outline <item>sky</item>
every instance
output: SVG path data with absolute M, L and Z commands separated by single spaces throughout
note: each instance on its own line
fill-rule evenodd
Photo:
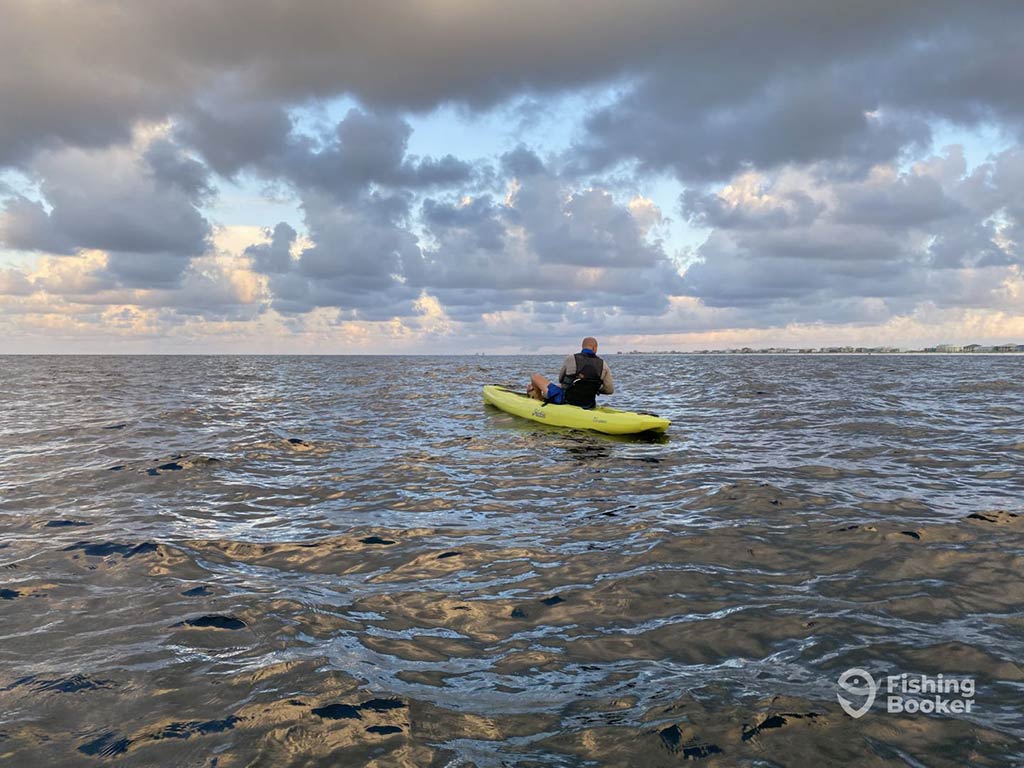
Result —
M 1024 22 L 1021 2 L 750 0 L 560 0 L 410 0 L 376 4 L 321 0 L 121 1 L 0 0 L 0 353 L 477 353 L 562 352 L 595 335 L 604 351 L 729 348 L 1024 343 Z

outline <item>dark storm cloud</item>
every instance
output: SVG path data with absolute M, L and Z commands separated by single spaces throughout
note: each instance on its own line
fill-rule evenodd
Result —
M 517 218 L 530 234 L 530 243 L 543 263 L 572 265 L 582 267 L 644 268 L 653 266 L 664 256 L 659 243 L 649 244 L 642 235 L 635 219 L 626 209 L 616 203 L 608 191 L 597 189 L 589 189 L 572 192 L 565 202 L 559 200 L 560 188 L 554 184 L 535 181 L 523 185 L 516 206 Z
M 251 245 L 245 249 L 245 254 L 251 258 L 254 271 L 266 274 L 278 274 L 285 273 L 291 270 L 293 263 L 291 256 L 291 248 L 297 237 L 296 231 L 284 221 L 276 225 L 271 235 L 271 243 L 265 244 Z
M 521 145 L 515 149 L 501 156 L 501 162 L 502 170 L 508 175 L 514 177 L 531 177 L 545 173 L 545 165 L 535 152 Z
M 394 201 L 387 199 L 368 199 L 355 206 L 337 206 L 326 200 L 310 198 L 304 204 L 311 239 L 317 244 L 302 251 L 297 265 L 300 272 L 312 278 L 322 278 L 326 280 L 344 280 L 347 285 L 357 290 L 372 290 L 387 287 L 402 270 L 401 257 L 417 247 L 416 240 L 394 217 Z
M 601 169 L 627 158 L 639 161 L 641 171 L 669 170 L 685 181 L 724 179 L 746 166 L 763 168 L 835 158 L 856 169 L 892 159 L 907 148 L 927 146 L 931 136 L 927 120 L 938 116 L 970 126 L 983 121 L 1004 122 L 1020 133 L 1024 124 L 1024 55 L 1017 41 L 1024 18 L 1024 5 L 995 3 L 982 6 L 899 3 L 884 7 L 871 3 L 852 6 L 808 5 L 775 2 L 730 17 L 721 5 L 720 33 L 712 38 L 695 39 L 704 29 L 684 31 L 677 50 L 640 75 L 636 86 L 588 118 L 588 132 L 577 148 L 583 169 Z
M 72 252 L 75 246 L 72 239 L 55 228 L 45 207 L 38 201 L 28 199 L 19 194 L 6 199 L 0 212 L 0 244 L 13 249 L 67 254 Z
M 439 159 L 431 158 L 415 158 L 400 170 L 398 178 L 398 183 L 407 187 L 417 189 L 451 186 L 467 182 L 472 176 L 474 169 L 470 164 L 450 154 Z
M 0 79 L 0 163 L 23 162 L 34 149 L 61 141 L 86 147 L 126 140 L 135 120 L 183 116 L 188 136 L 218 170 L 229 173 L 276 144 L 289 125 L 285 108 L 348 93 L 369 106 L 422 111 L 450 101 L 484 109 L 518 93 L 536 95 L 616 81 L 638 83 L 616 105 L 593 116 L 586 149 L 592 164 L 634 157 L 650 167 L 671 168 L 688 177 L 723 177 L 745 162 L 772 164 L 846 154 L 867 161 L 888 156 L 910 141 L 928 138 L 918 115 L 945 116 L 957 121 L 1004 120 L 1019 126 L 1024 103 L 1024 54 L 1016 42 L 1024 11 L 1018 2 L 958 3 L 948 0 L 895 3 L 879 0 L 837 6 L 809 0 L 721 0 L 713 4 L 657 0 L 634 4 L 591 0 L 458 3 L 442 0 L 371 5 L 318 1 L 290 7 L 268 0 L 186 1 L 170 4 L 105 0 L 53 9 L 33 0 L 6 0 L 0 36 L 3 69 L 19 76 Z M 870 120 L 863 113 L 882 108 L 882 117 Z
M 407 149 L 412 129 L 406 120 L 393 113 L 379 113 L 353 108 L 326 135 L 320 136 L 299 132 L 281 108 L 262 104 L 254 107 L 242 107 L 240 112 L 225 110 L 216 118 L 206 111 L 188 116 L 176 132 L 179 139 L 193 143 L 211 168 L 230 176 L 245 169 L 271 181 L 286 180 L 301 194 L 306 190 L 329 194 L 341 201 L 353 201 L 373 184 L 397 190 L 414 190 L 465 183 L 474 172 L 471 165 L 450 155 L 439 158 L 423 158 L 408 156 Z
M 828 74 L 788 74 L 783 80 L 763 82 L 763 89 L 744 96 L 738 94 L 723 103 L 703 103 L 681 90 L 677 74 L 659 71 L 618 102 L 593 114 L 587 121 L 588 136 L 575 148 L 581 170 L 602 170 L 624 160 L 637 159 L 641 172 L 671 171 L 684 182 L 724 179 L 746 167 L 769 168 L 789 163 L 809 163 L 824 159 L 841 159 L 855 172 L 891 159 L 908 147 L 927 147 L 932 133 L 923 116 L 901 113 L 866 114 L 884 103 L 868 84 L 847 84 Z M 700 91 L 712 84 L 700 84 Z M 710 73 L 695 77 L 712 77 Z
M 669 293 L 681 291 L 679 274 L 656 240 L 651 240 L 633 214 L 607 190 L 592 187 L 576 189 L 525 149 L 511 154 L 502 165 L 505 170 L 520 169 L 528 174 L 503 176 L 501 183 L 512 191 L 501 203 L 488 194 L 428 197 L 415 209 L 410 193 L 387 194 L 369 189 L 379 168 L 402 169 L 412 165 L 395 147 L 405 142 L 381 138 L 382 131 L 361 131 L 360 147 L 378 141 L 375 158 L 352 175 L 364 183 L 344 195 L 306 192 L 302 204 L 311 245 L 295 260 L 288 255 L 296 234 L 286 224 L 278 224 L 270 243 L 250 246 L 246 251 L 256 270 L 269 275 L 274 308 L 287 314 L 303 313 L 318 307 L 337 307 L 345 318 L 378 319 L 408 313 L 422 290 L 436 296 L 456 320 L 477 320 L 483 313 L 510 309 L 529 302 L 579 302 L 607 307 L 620 306 L 641 314 L 664 310 Z
M 134 121 L 187 112 L 199 134 L 207 128 L 234 135 L 254 147 L 281 130 L 280 114 L 256 109 L 257 129 L 250 132 L 242 119 L 233 120 L 198 108 L 207 93 L 222 101 L 232 95 L 235 104 L 298 104 L 348 93 L 369 104 L 406 109 L 428 109 L 450 99 L 486 107 L 524 89 L 551 90 L 587 83 L 619 72 L 637 51 L 671 45 L 673 24 L 684 21 L 688 12 L 673 2 L 659 2 L 629 12 L 613 0 L 556 4 L 531 0 L 518 3 L 409 2 L 380 4 L 340 3 L 318 0 L 291 7 L 271 0 L 227 0 L 218 4 L 189 0 L 172 4 L 102 0 L 84 5 L 64 5 L 55 13 L 50 5 L 29 0 L 6 0 L 0 35 L 3 69 L 19 76 L 0 79 L 0 164 L 23 161 L 35 148 L 60 142 L 93 147 L 127 139 Z M 238 164 L 227 152 L 216 159 L 218 170 Z
M 319 151 L 305 144 L 295 143 L 288 148 L 286 157 L 282 158 L 279 172 L 293 179 L 302 187 L 311 187 L 330 192 L 342 199 L 349 198 L 374 182 L 391 181 L 397 174 L 402 165 L 411 128 L 405 121 L 352 109 L 337 125 L 331 141 Z
M 209 169 L 206 165 L 186 155 L 178 145 L 166 139 L 158 139 L 151 142 L 143 154 L 143 159 L 149 166 L 152 175 L 159 183 L 178 188 L 191 202 L 198 203 L 213 196 L 214 190 Z
M 286 254 L 295 234 L 286 224 L 279 224 L 269 245 L 250 246 L 246 252 L 254 259 L 254 267 L 269 274 L 274 309 L 287 314 L 304 313 L 320 306 L 357 311 L 359 319 L 385 319 L 409 312 L 419 292 L 403 284 L 404 263 L 420 258 L 417 239 L 406 227 L 407 200 L 369 194 L 356 201 L 341 203 L 328 196 L 308 194 L 303 203 L 306 225 L 314 245 L 304 249 L 295 261 Z
M 100 274 L 109 276 L 119 284 L 126 287 L 143 289 L 176 287 L 179 283 L 192 258 L 188 255 L 172 251 L 155 251 L 137 252 L 121 250 L 113 250 L 108 252 L 107 264 Z
M 227 97 L 208 105 L 202 104 L 189 107 L 180 118 L 177 134 L 182 141 L 196 148 L 211 168 L 226 177 L 232 177 L 245 167 L 262 165 L 269 158 L 279 155 L 286 146 L 293 128 L 293 123 L 284 106 L 278 103 L 256 100 L 248 101 Z
M 852 311 L 858 306 L 873 319 L 879 305 L 858 300 L 881 300 L 893 313 L 910 311 L 916 303 L 930 302 L 938 306 L 1000 306 L 1002 281 L 1014 275 L 1008 268 L 1024 263 L 1020 240 L 1015 239 L 1024 209 L 1024 187 L 1017 185 L 1021 151 L 1008 150 L 968 174 L 960 150 L 917 164 L 910 172 L 878 171 L 859 181 L 835 181 L 820 170 L 803 183 L 815 198 L 816 217 L 806 220 L 783 215 L 791 198 L 785 179 L 769 184 L 732 200 L 711 195 L 685 195 L 681 205 L 706 221 L 711 210 L 714 229 L 698 252 L 701 260 L 688 268 L 684 278 L 689 292 L 713 307 L 756 307 L 774 314 L 784 305 L 795 313 L 791 320 L 837 322 L 837 301 Z M 776 226 L 766 230 L 758 226 L 765 215 L 772 216 Z
M 1016 263 L 1019 259 L 999 248 L 996 243 L 996 228 L 991 221 L 961 221 L 953 226 L 948 224 L 936 229 L 933 242 L 928 249 L 928 265 L 934 269 L 955 269 L 1006 266 Z M 934 298 L 941 300 L 940 295 Z
M 973 5 L 956 4 L 954 8 L 940 10 L 900 46 L 891 48 L 889 54 L 876 60 L 871 69 L 885 85 L 884 92 L 891 101 L 927 114 L 940 115 L 965 124 L 993 121 L 1008 123 L 1021 137 L 1024 117 L 1024 50 L 1019 43 L 1019 34 L 1024 15 L 1024 6 L 1011 0 Z
M 412 130 L 409 124 L 398 116 L 369 113 L 358 109 L 351 109 L 335 128 L 335 133 L 324 146 L 317 148 L 300 139 L 290 142 L 281 156 L 268 165 L 267 169 L 293 181 L 300 189 L 317 189 L 343 200 L 350 199 L 373 183 L 399 189 L 414 189 L 465 182 L 470 176 L 472 166 L 449 155 L 439 160 L 407 157 L 406 150 Z
M 525 147 L 520 147 L 501 158 L 501 167 L 518 185 L 513 206 L 506 212 L 511 223 L 520 226 L 528 233 L 530 245 L 542 263 L 572 265 L 578 267 L 651 267 L 664 257 L 660 243 L 649 243 L 640 230 L 637 220 L 604 189 L 594 188 L 573 189 L 569 180 L 560 177 L 555 170 L 547 168 L 537 155 Z
M 943 270 L 1011 266 L 1024 267 L 1024 168 L 1024 151 L 1016 147 L 998 154 L 966 176 L 953 182 L 946 181 L 943 187 L 956 206 L 949 216 L 928 225 L 932 240 L 928 248 L 928 265 L 934 269 Z M 943 165 L 961 172 L 965 164 L 959 152 L 941 160 Z M 933 165 L 928 172 L 939 174 L 949 173 L 942 165 Z
M 494 202 L 490 195 L 483 195 L 461 205 L 451 201 L 443 201 L 427 198 L 422 205 L 422 220 L 427 229 L 440 241 L 444 241 L 449 248 L 471 253 L 476 252 L 500 253 L 506 244 L 506 228 L 501 207 Z
M 474 314 L 510 309 L 525 303 L 532 305 L 561 303 L 563 314 L 574 310 L 567 303 L 607 308 L 619 307 L 640 314 L 663 311 L 670 295 L 681 293 L 681 279 L 658 241 L 651 238 L 631 211 L 608 190 L 597 187 L 577 188 L 527 149 L 520 148 L 504 156 L 501 164 L 510 193 L 502 203 L 488 195 L 424 201 L 421 219 L 429 236 L 429 244 L 420 251 L 421 259 L 405 261 L 407 281 L 437 296 L 455 319 L 467 319 Z
M 963 212 L 962 206 L 946 195 L 939 181 L 928 176 L 906 175 L 887 185 L 852 185 L 839 192 L 837 219 L 848 223 L 874 225 L 901 230 L 910 227 L 922 227 L 931 222 L 949 218 Z
M 738 307 L 769 320 L 876 316 L 880 301 L 900 312 L 917 299 L 960 306 L 992 294 L 989 282 L 956 283 L 966 270 L 1000 271 L 1022 263 L 1024 162 L 1016 149 L 968 175 L 950 159 L 929 160 L 920 171 L 881 179 L 872 168 L 918 156 L 942 118 L 963 126 L 993 125 L 1019 137 L 1024 125 L 1024 5 L 1015 1 L 966 4 L 943 0 L 870 0 L 838 6 L 810 0 L 651 0 L 637 4 L 590 0 L 461 3 L 449 0 L 381 4 L 252 0 L 64 4 L 0 0 L 0 165 L 17 165 L 40 191 L 6 190 L 0 219 L 0 242 L 11 248 L 67 254 L 94 248 L 109 253 L 102 289 L 138 287 L 191 290 L 193 307 L 234 298 L 200 281 L 189 265 L 209 248 L 211 226 L 201 211 L 213 194 L 212 172 L 287 187 L 301 202 L 311 246 L 291 258 L 297 234 L 285 223 L 247 253 L 255 270 L 268 276 L 274 306 L 287 314 L 332 307 L 344 318 L 407 314 L 421 290 L 435 294 L 459 319 L 518 306 L 561 307 L 559 318 L 594 321 L 618 311 L 651 316 L 686 290 L 715 307 Z M 489 164 L 411 155 L 409 113 L 455 103 L 480 111 L 520 97 L 523 121 L 535 120 L 560 94 L 586 88 L 605 96 L 586 116 L 561 166 L 523 146 Z M 683 285 L 657 231 L 630 210 L 607 177 L 636 171 L 640 190 L 653 173 L 668 172 L 690 187 L 680 206 L 690 223 L 712 231 Z M 751 173 L 781 173 L 805 171 L 807 184 L 767 185 L 767 193 L 743 200 L 709 191 L 710 185 Z M 342 94 L 361 104 L 324 133 L 300 123 L 296 109 L 314 107 Z M 139 120 L 171 121 L 170 138 L 153 140 L 140 157 L 126 149 Z
M 167 286 L 176 283 L 190 259 L 207 251 L 212 229 L 197 207 L 210 191 L 202 167 L 159 141 L 142 158 L 126 148 L 97 151 L 67 150 L 40 155 L 31 167 L 40 182 L 39 189 L 49 211 L 39 202 L 17 197 L 6 200 L 0 219 L 0 242 L 10 248 L 67 254 L 86 249 L 105 250 L 109 256 L 107 268 L 110 275 L 133 287 Z
M 798 304 L 803 312 L 790 320 L 834 320 L 832 301 L 848 297 L 865 298 L 891 297 L 906 292 L 908 279 L 913 277 L 911 263 L 899 260 L 899 254 L 890 254 L 890 258 L 869 263 L 864 260 L 850 260 L 849 254 L 836 259 L 824 243 L 815 253 L 801 244 L 800 255 L 790 255 L 780 242 L 771 253 L 762 252 L 747 236 L 731 237 L 717 232 L 700 248 L 701 262 L 689 268 L 684 279 L 690 294 L 698 297 L 710 307 L 770 307 L 789 302 Z M 802 241 L 801 233 L 790 234 L 789 244 Z M 866 250 L 854 255 L 877 257 L 875 253 Z

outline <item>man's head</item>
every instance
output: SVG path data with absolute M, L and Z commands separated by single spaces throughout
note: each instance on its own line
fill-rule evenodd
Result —
M 598 343 L 596 339 L 592 337 L 587 337 L 583 339 L 581 346 L 585 349 L 589 349 L 596 353 L 598 347 Z

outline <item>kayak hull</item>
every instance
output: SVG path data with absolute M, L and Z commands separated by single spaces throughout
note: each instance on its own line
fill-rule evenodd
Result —
M 648 433 L 663 433 L 669 428 L 670 420 L 656 416 L 601 407 L 589 410 L 570 405 L 545 404 L 524 394 L 499 386 L 489 385 L 483 387 L 483 397 L 486 402 L 509 414 L 541 423 L 560 427 L 598 431 L 606 434 L 621 435 Z

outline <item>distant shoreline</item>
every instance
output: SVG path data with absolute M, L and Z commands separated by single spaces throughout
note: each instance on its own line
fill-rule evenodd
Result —
M 255 358 L 275 357 L 284 358 L 316 358 L 339 357 L 361 358 L 404 357 L 459 358 L 544 357 L 565 356 L 560 352 L 457 353 L 410 353 L 406 352 L 382 353 L 252 353 L 213 352 L 205 353 L 175 352 L 106 352 L 46 353 L 0 352 L 0 358 L 14 357 L 69 358 L 138 357 L 161 358 L 183 358 L 187 357 L 206 358 L 222 357 Z M 730 350 L 696 351 L 631 351 L 607 352 L 603 357 L 651 356 L 712 356 L 735 357 L 772 356 L 788 357 L 881 356 L 893 357 L 908 356 L 978 357 L 983 356 L 1024 356 L 1024 350 L 972 352 L 938 352 L 919 350 L 909 350 L 878 352 L 813 352 L 754 350 L 750 351 Z
M 1019 355 L 1024 354 L 1024 349 L 1018 350 L 995 351 L 991 350 L 976 352 L 960 352 L 921 350 L 876 351 L 780 351 L 758 350 L 747 351 L 737 350 L 688 351 L 659 351 L 647 352 L 643 351 L 617 352 L 616 355 L 685 355 L 708 356 L 840 356 L 906 356 L 910 355 L 919 356 L 990 356 Z

